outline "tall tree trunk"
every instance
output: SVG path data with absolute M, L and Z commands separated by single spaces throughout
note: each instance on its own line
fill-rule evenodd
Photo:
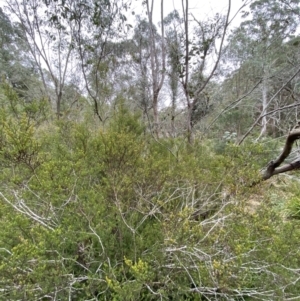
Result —
M 154 91 L 153 96 L 153 117 L 154 119 L 153 128 L 155 136 L 158 137 L 159 135 L 159 120 L 158 103 L 158 95 L 159 95 L 158 91 Z
M 266 79 L 263 79 L 262 86 L 262 113 L 261 113 L 263 117 L 262 116 L 261 124 L 262 128 L 261 129 L 260 137 L 265 136 L 267 132 L 267 117 L 265 114 L 267 113 L 268 99 L 267 100 L 268 94 L 268 89 Z
M 174 139 L 176 137 L 175 120 L 176 103 L 176 97 L 173 93 L 172 98 L 171 115 L 171 134 Z
M 188 86 L 189 80 L 189 34 L 188 19 L 189 1 L 185 0 L 185 4 L 184 5 L 184 0 L 182 0 L 182 6 L 184 19 L 185 41 L 185 76 L 183 84 L 183 86 L 186 98 L 187 106 L 187 133 L 188 143 L 192 143 L 193 138 L 192 137 L 192 118 L 193 102 L 190 101 Z
M 188 141 L 191 145 L 193 142 L 193 129 L 192 118 L 193 106 L 191 102 L 188 106 L 187 117 L 187 135 Z
M 162 56 L 161 61 L 159 60 L 157 46 L 155 36 L 153 30 L 153 19 L 152 21 L 154 0 L 151 0 L 151 6 L 149 2 L 150 0 L 146 0 L 147 11 L 150 28 L 150 34 L 151 38 L 150 45 L 150 58 L 151 64 L 152 86 L 152 101 L 154 120 L 154 133 L 158 138 L 159 132 L 159 121 L 158 102 L 159 94 L 161 90 L 164 81 L 165 73 L 165 54 L 164 27 L 163 16 L 164 12 L 163 7 L 164 0 L 161 0 L 161 39 L 162 37 L 161 46 L 161 52 Z
M 57 119 L 60 119 L 61 115 L 61 104 L 62 96 L 62 92 L 60 91 L 57 96 L 56 105 L 56 109 Z

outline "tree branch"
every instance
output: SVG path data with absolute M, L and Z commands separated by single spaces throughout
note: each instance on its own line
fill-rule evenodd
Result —
M 268 107 L 269 105 L 279 94 L 297 75 L 300 71 L 300 68 L 298 68 L 294 74 L 283 84 L 271 98 L 267 104 Z M 243 142 L 250 133 L 258 123 L 265 115 L 265 112 L 261 112 L 260 116 L 255 121 L 247 132 L 238 143 L 238 145 L 242 144 Z
M 280 167 L 280 166 L 289 155 L 291 152 L 294 142 L 298 139 L 300 139 L 300 129 L 298 128 L 294 128 L 289 134 L 286 140 L 286 142 L 283 150 L 276 160 L 274 160 L 270 161 L 262 175 L 262 180 L 266 180 L 277 174 L 286 172 L 291 170 L 300 169 L 300 159 L 295 160 L 291 163 L 286 164 Z

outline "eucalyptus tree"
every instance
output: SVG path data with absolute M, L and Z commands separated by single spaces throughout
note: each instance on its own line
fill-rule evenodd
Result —
M 228 8 L 225 16 L 218 14 L 205 20 L 198 20 L 191 14 L 188 0 L 181 0 L 183 14 L 180 21 L 181 25 L 180 42 L 180 55 L 178 60 L 177 77 L 185 96 L 186 110 L 186 118 L 187 136 L 190 143 L 193 139 L 193 129 L 196 122 L 205 115 L 207 114 L 209 106 L 209 99 L 205 90 L 215 75 L 221 57 L 225 39 L 230 22 L 231 0 L 228 1 Z
M 179 79 L 178 75 L 180 70 L 180 59 L 182 56 L 181 41 L 182 37 L 182 33 L 181 28 L 182 20 L 177 10 L 175 10 L 165 17 L 163 22 L 164 22 L 166 29 L 166 44 L 167 66 L 167 76 L 168 80 L 167 83 L 169 87 L 170 91 L 171 101 L 171 127 L 172 137 L 176 136 L 175 121 L 177 105 L 178 97 L 180 94 Z
M 163 20 L 164 12 L 164 0 L 161 0 L 160 4 L 161 14 L 161 38 L 157 40 L 157 36 L 153 24 L 153 18 L 154 0 L 146 0 L 145 2 L 146 8 L 149 25 L 150 49 L 149 47 L 150 53 L 151 81 L 152 83 L 152 103 L 154 122 L 154 130 L 157 136 L 159 131 L 158 129 L 159 117 L 158 107 L 159 95 L 161 90 L 164 83 L 166 67 L 166 62 L 165 64 L 166 57 L 164 33 L 164 24 Z
M 118 41 L 122 40 L 123 35 L 126 31 L 126 26 L 130 26 L 126 22 L 126 16 L 122 13 L 129 8 L 129 4 L 125 1 L 109 0 L 84 0 L 78 2 L 71 17 L 75 25 L 75 33 L 76 47 L 86 90 L 94 106 L 94 110 L 100 121 L 104 122 L 106 119 L 103 107 L 109 100 L 107 93 L 108 86 L 106 84 L 109 77 L 108 71 L 115 58 L 114 44 L 118 48 L 120 44 Z
M 0 10 L 0 42 L 0 56 L 1 72 L 1 76 L 9 68 L 4 68 L 7 63 L 13 59 L 13 55 L 11 54 L 17 49 L 14 49 L 16 45 L 15 45 L 14 41 L 15 37 L 15 30 L 8 17 L 3 11 L 0 7 Z
M 290 99 L 287 89 L 288 80 L 293 73 L 297 71 L 298 66 L 293 63 L 290 58 L 291 52 L 295 51 L 296 47 L 289 47 L 288 41 L 294 37 L 299 23 L 299 0 L 288 1 L 274 0 L 271 1 L 254 1 L 250 6 L 250 11 L 244 13 L 245 21 L 241 23 L 241 26 L 234 31 L 229 40 L 229 52 L 227 57 L 236 67 L 239 73 L 243 72 L 244 76 L 240 77 L 243 82 L 246 80 L 251 81 L 253 86 L 260 81 L 258 88 L 252 94 L 252 99 L 258 103 L 254 108 L 259 112 L 254 114 L 259 117 L 261 124 L 260 136 L 266 135 L 271 120 L 273 131 L 277 122 L 276 115 L 269 116 L 268 112 L 281 107 L 283 100 Z M 281 93 L 277 93 L 278 88 L 285 87 L 285 89 L 281 89 Z M 272 97 L 276 92 L 278 97 Z
M 72 66 L 74 49 L 74 27 L 72 22 L 67 17 L 77 3 L 73 1 L 38 1 L 34 0 L 24 1 L 15 0 L 11 1 L 6 1 L 6 6 L 9 12 L 18 22 L 22 31 L 30 54 L 37 68 L 44 87 L 44 89 L 49 101 L 54 108 L 58 119 L 61 114 L 61 107 L 63 99 L 63 91 L 66 83 L 76 74 L 74 64 Z
M 1 80 L 5 79 L 7 81 L 13 86 L 20 96 L 28 101 L 32 98 L 38 99 L 43 96 L 39 93 L 40 85 L 38 78 L 37 69 L 34 63 L 28 53 L 26 45 L 24 42 L 24 36 L 21 31 L 19 25 L 12 22 L 7 14 L 0 8 L 0 72 Z
M 119 38 L 116 33 L 121 31 L 121 27 L 126 18 L 120 11 L 126 5 L 118 1 L 99 0 L 57 1 L 48 0 L 40 1 L 33 0 L 25 1 L 14 0 L 7 2 L 8 11 L 17 19 L 25 36 L 29 50 L 35 62 L 49 100 L 55 107 L 57 118 L 61 116 L 62 103 L 64 99 L 64 89 L 67 84 L 76 84 L 81 92 L 84 88 L 93 103 L 95 111 L 101 121 L 105 120 L 100 113 L 99 107 L 107 99 L 103 96 L 107 87 L 104 83 L 107 78 L 108 65 L 111 59 L 109 55 L 112 48 L 107 49 L 108 40 L 115 40 Z
M 132 68 L 136 74 L 136 78 L 137 96 L 139 100 L 138 104 L 142 111 L 145 118 L 149 117 L 150 111 L 152 108 L 152 90 L 150 70 L 150 31 L 149 27 L 151 26 L 147 20 L 137 16 L 132 39 L 132 46 L 130 52 L 132 63 Z M 152 30 L 154 36 L 159 39 L 156 27 L 152 25 L 154 27 Z

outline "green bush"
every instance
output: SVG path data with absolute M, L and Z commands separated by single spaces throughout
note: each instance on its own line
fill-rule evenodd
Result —
M 86 122 L 77 123 L 65 120 L 38 127 L 34 126 L 25 114 L 17 123 L 12 115 L 2 119 L 2 132 L 3 142 L 0 154 L 2 171 L 0 197 L 1 217 L 0 254 L 1 258 L 0 271 L 1 300 L 39 300 L 43 299 L 110 300 L 279 300 L 298 297 L 299 233 L 297 220 L 284 220 L 282 213 L 274 204 L 273 196 L 277 188 L 273 187 L 270 196 L 265 190 L 270 189 L 267 182 L 251 187 L 259 175 L 258 169 L 266 163 L 265 145 L 251 143 L 238 147 L 230 142 L 221 149 L 215 149 L 216 142 L 212 140 L 196 141 L 192 147 L 179 138 L 154 140 L 146 134 L 138 116 L 129 112 L 120 104 L 106 128 L 96 129 Z M 17 161 L 21 149 L 26 155 L 24 160 Z M 298 197 L 294 188 L 294 201 Z

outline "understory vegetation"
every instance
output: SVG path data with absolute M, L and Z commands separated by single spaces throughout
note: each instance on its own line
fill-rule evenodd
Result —
M 1 300 L 290 300 L 300 292 L 299 274 L 300 226 L 298 220 L 300 209 L 298 180 L 286 178 L 274 179 L 251 186 L 260 175 L 259 170 L 272 156 L 277 147 L 271 139 L 260 143 L 248 143 L 238 146 L 224 138 L 218 140 L 199 137 L 192 146 L 183 139 L 163 138 L 157 141 L 145 129 L 138 114 L 131 113 L 120 100 L 106 127 L 101 127 L 90 111 L 82 121 L 62 120 L 49 121 L 42 116 L 40 107 L 32 115 L 32 108 L 20 101 L 14 107 L 11 103 L 19 97 L 5 84 L 0 117 L 1 141 L 0 162 L 1 166 L 0 273 Z

